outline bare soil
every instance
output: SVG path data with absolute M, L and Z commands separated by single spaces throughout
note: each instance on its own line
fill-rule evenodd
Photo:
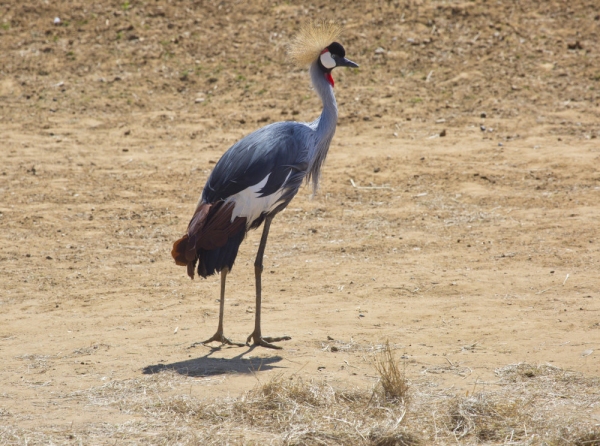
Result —
M 106 423 L 121 427 L 144 419 L 144 414 L 121 410 L 117 403 L 90 404 L 80 393 L 112 383 L 145 380 L 173 369 L 180 378 L 177 390 L 212 399 L 235 397 L 278 374 L 321 380 L 336 386 L 366 389 L 378 382 L 372 356 L 389 340 L 409 380 L 459 395 L 495 386 L 497 369 L 516 363 L 547 364 L 591 377 L 598 376 L 600 344 L 600 44 L 600 20 L 595 1 L 496 2 L 470 1 L 285 2 L 281 1 L 74 1 L 64 2 L 5 1 L 0 8 L 0 441 L 9 444 L 53 443 L 114 444 L 98 427 Z M 188 347 L 212 335 L 217 326 L 219 278 L 191 281 L 170 257 L 171 243 L 183 234 L 208 174 L 219 156 L 240 137 L 267 123 L 282 120 L 312 121 L 320 112 L 320 102 L 311 90 L 306 70 L 290 65 L 284 47 L 305 20 L 335 18 L 344 24 L 343 46 L 360 68 L 334 72 L 340 119 L 316 196 L 307 186 L 273 222 L 267 249 L 263 279 L 263 331 L 268 335 L 291 335 L 283 349 Z M 254 315 L 253 265 L 261 231 L 249 233 L 227 282 L 225 333 L 239 343 L 252 331 Z M 600 405 L 579 408 L 592 425 L 600 423 Z M 158 437 L 140 435 L 128 441 L 153 443 Z M 250 436 L 239 442 L 261 441 Z

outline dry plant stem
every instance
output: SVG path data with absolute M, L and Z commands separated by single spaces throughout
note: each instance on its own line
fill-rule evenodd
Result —
M 214 341 L 219 342 L 223 345 L 231 345 L 243 347 L 246 344 L 240 343 L 236 343 L 232 341 L 228 338 L 224 336 L 223 326 L 224 310 L 225 291 L 226 277 L 228 273 L 228 269 L 224 268 L 221 272 L 221 289 L 220 300 L 219 321 L 217 330 L 215 334 L 210 338 L 204 341 L 195 343 L 190 347 L 194 347 L 198 345 L 204 345 Z
M 380 383 L 383 393 L 383 398 L 390 400 L 407 400 L 408 385 L 405 378 L 398 368 L 398 367 L 388 341 L 387 340 L 384 350 L 375 361 L 375 367 L 380 376 Z
M 258 345 L 269 348 L 278 349 L 282 349 L 282 347 L 274 345 L 271 343 L 292 339 L 288 336 L 276 337 L 263 337 L 261 333 L 261 277 L 263 269 L 263 259 L 272 217 L 266 217 L 259 247 L 255 263 L 256 296 L 255 317 L 255 327 L 253 332 L 247 337 L 246 345 L 249 345 L 251 338 L 254 342 L 254 345 Z

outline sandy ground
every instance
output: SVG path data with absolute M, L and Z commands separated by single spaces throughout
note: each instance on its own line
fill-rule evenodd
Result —
M 286 2 L 155 2 L 70 2 L 58 5 L 6 1 L 0 8 L 0 153 L 0 424 L 32 432 L 68 425 L 88 428 L 100 422 L 125 423 L 133 417 L 112 406 L 82 405 L 76 393 L 112 381 L 142 378 L 171 368 L 189 379 L 196 394 L 212 398 L 239 394 L 278 373 L 322 378 L 338 385 L 368 387 L 376 382 L 371 355 L 388 339 L 403 362 L 408 378 L 461 392 L 494 385 L 496 368 L 515 363 L 549 364 L 597 377 L 600 346 L 600 126 L 599 19 L 591 1 L 546 2 L 530 7 L 506 2 L 335 2 L 299 6 Z M 335 73 L 340 120 L 316 197 L 305 187 L 272 225 L 263 274 L 263 331 L 269 335 L 291 335 L 283 349 L 189 347 L 213 334 L 217 325 L 219 278 L 191 281 L 170 257 L 171 243 L 183 234 L 214 161 L 237 139 L 264 124 L 284 119 L 313 120 L 321 110 L 304 70 L 289 65 L 284 46 L 303 21 L 319 17 L 336 18 L 346 25 L 342 44 L 361 68 Z M 224 330 L 234 340 L 243 341 L 252 330 L 254 314 L 253 263 L 261 231 L 253 231 L 245 240 L 228 283 Z M 600 408 L 590 409 L 600 424 Z

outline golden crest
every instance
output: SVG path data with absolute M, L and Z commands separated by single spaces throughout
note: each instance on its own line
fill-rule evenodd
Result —
M 302 27 L 300 31 L 291 42 L 288 49 L 288 53 L 290 57 L 297 65 L 302 66 L 308 65 L 316 60 L 324 49 L 339 38 L 342 30 L 341 26 L 335 22 L 322 20 L 324 21 L 318 21 L 310 22 Z

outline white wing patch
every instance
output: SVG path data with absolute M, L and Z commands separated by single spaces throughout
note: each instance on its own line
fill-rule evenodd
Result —
M 236 194 L 229 197 L 225 202 L 234 202 L 234 207 L 231 219 L 232 223 L 236 217 L 246 217 L 247 221 L 247 228 L 263 213 L 269 212 L 276 208 L 284 192 L 285 186 L 291 174 L 291 170 L 281 188 L 271 195 L 261 196 L 261 191 L 269 180 L 270 173 L 261 181 L 255 185 L 251 186 Z

